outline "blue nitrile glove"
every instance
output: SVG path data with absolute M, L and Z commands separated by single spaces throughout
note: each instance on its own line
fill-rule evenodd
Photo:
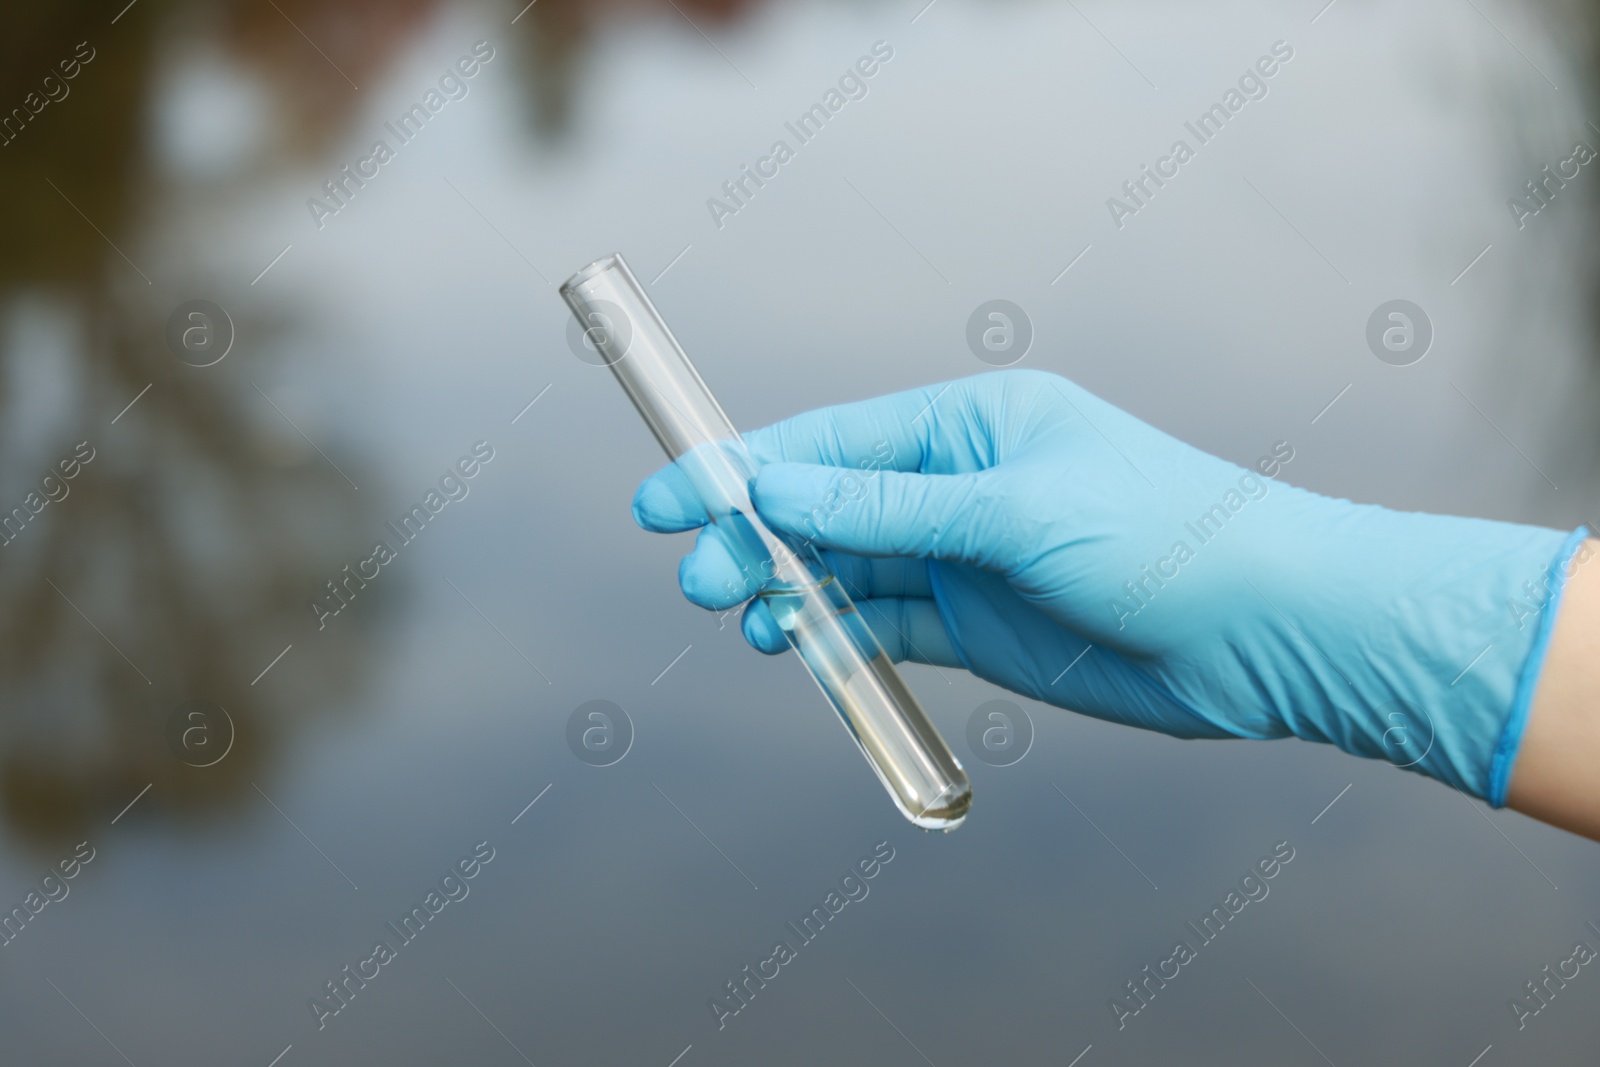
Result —
M 757 512 L 786 537 L 813 540 L 859 604 L 891 657 L 966 669 L 998 685 L 1073 710 L 1185 738 L 1297 736 L 1413 768 L 1502 806 L 1567 567 L 1582 534 L 1475 519 L 1406 513 L 1324 497 L 1213 457 L 1168 436 L 1055 375 L 1014 369 L 806 414 L 746 435 L 761 468 L 752 490 Z M 714 526 L 706 528 L 679 570 L 685 596 L 702 607 L 725 611 L 755 591 Z M 670 466 L 644 482 L 633 501 L 636 520 L 650 531 L 671 532 L 701 527 L 707 518 L 679 472 Z M 764 603 L 757 601 L 743 616 L 746 639 L 767 653 L 788 647 Z M 1293 454 L 1280 443 L 1275 463 Z

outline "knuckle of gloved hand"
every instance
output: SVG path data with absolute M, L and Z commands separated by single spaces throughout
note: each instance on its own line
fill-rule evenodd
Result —
M 751 604 L 744 614 L 741 629 L 744 637 L 751 646 L 764 653 L 771 655 L 780 653 L 788 647 L 787 641 L 768 608 L 764 603 L 759 600 Z
M 966 525 L 969 540 L 968 551 L 974 563 L 989 568 L 1004 571 L 1016 566 L 1029 552 L 1043 543 L 1046 522 L 1032 505 L 1033 494 L 1022 493 L 1007 474 L 997 468 L 974 475 L 972 489 L 963 505 L 969 513 Z
M 916 555 L 924 551 L 935 535 L 925 527 L 936 522 L 928 496 L 925 476 L 890 472 L 878 475 L 862 504 L 862 528 L 878 532 L 884 540 L 883 549 L 891 555 Z
M 830 475 L 817 499 L 799 513 L 798 532 L 809 540 L 825 539 L 829 533 L 847 521 L 857 521 L 856 509 L 861 508 L 872 492 L 871 480 L 862 472 L 850 469 L 845 469 Z
M 679 584 L 685 598 L 697 606 L 709 608 L 713 606 L 716 599 L 717 588 L 714 580 L 708 575 L 704 560 L 699 553 L 691 553 L 679 562 Z
M 999 391 L 1005 402 L 1031 400 L 1041 395 L 1054 396 L 1058 401 L 1062 394 L 1074 395 L 1078 387 L 1069 379 L 1057 374 L 1037 369 L 1023 368 L 1009 368 L 992 372 L 985 376 L 994 380 L 994 384 L 999 385 Z
M 843 469 L 832 480 L 831 493 L 836 495 L 839 506 L 846 507 L 861 503 L 869 494 L 870 484 L 865 473 L 852 469 Z
M 1032 388 L 1047 388 L 1054 384 L 1069 381 L 1060 375 L 1034 368 L 1008 368 L 996 372 L 996 377 L 1002 377 L 1006 384 Z
M 862 528 L 875 530 L 882 528 L 884 517 L 898 506 L 896 494 L 904 480 L 879 470 L 869 472 L 851 473 L 849 485 L 854 494 L 853 505 L 858 511 Z
M 679 581 L 685 597 L 698 606 L 713 610 L 721 610 L 745 598 L 737 594 L 737 565 L 720 545 L 703 540 L 699 546 L 679 563 Z
M 894 663 L 900 663 L 905 659 L 904 638 L 881 619 L 873 619 L 869 626 L 886 656 Z
M 894 638 L 892 643 L 886 646 L 893 661 L 898 663 L 907 659 L 910 654 L 910 634 L 912 622 L 909 617 L 908 602 L 903 598 L 898 598 L 895 602 Z

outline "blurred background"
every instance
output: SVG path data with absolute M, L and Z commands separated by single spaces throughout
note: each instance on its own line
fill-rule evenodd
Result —
M 988 370 L 966 345 L 967 316 L 991 298 L 1019 304 L 1036 334 L 1022 364 L 1062 373 L 1178 437 L 1243 464 L 1289 442 L 1287 481 L 1357 500 L 1565 527 L 1598 519 L 1593 224 L 1600 174 L 1587 165 L 1538 204 L 1525 186 L 1599 138 L 1593 5 L 1476 0 L 1142 3 L 949 0 L 515 0 L 112 0 L 11 10 L 0 46 L 0 515 L 0 878 L 5 1061 L 30 1064 L 715 1063 L 1579 1063 L 1593 1056 L 1600 982 L 1586 970 L 1520 1030 L 1507 1001 L 1582 940 L 1600 948 L 1597 846 L 1325 746 L 1180 742 L 1074 716 L 930 667 L 905 672 L 974 778 L 974 814 L 952 835 L 924 835 L 903 822 L 792 655 L 768 660 L 676 593 L 675 565 L 690 539 L 648 537 L 631 524 L 628 499 L 660 455 L 608 373 L 575 357 L 555 285 L 593 257 L 623 251 L 738 424 Z M 1280 841 L 1296 856 L 1254 904 L 1121 1031 L 1108 1005 Z M 881 840 L 896 854 L 856 902 L 721 1029 L 707 1006 Z M 1256 99 L 1120 229 L 1106 205 L 1279 40 L 1294 51 Z M 470 889 L 331 1017 L 309 1007 L 481 840 L 495 850 Z M 494 459 L 336 614 L 330 589 L 479 441 Z M 1396 367 L 1366 343 L 1373 310 L 1399 298 L 1420 306 L 1434 334 L 1424 358 Z M 998 697 L 1033 727 L 1023 759 L 995 767 L 965 741 L 974 710 Z M 803 146 L 787 129 L 877 45 L 893 57 Z M 583 761 L 567 739 L 574 711 L 594 699 L 615 704 L 616 753 Z M 796 154 L 731 216 L 707 204 L 782 139 Z M 41 879 L 86 840 L 95 857 L 48 902 Z M 381 139 L 395 152 L 358 186 L 344 177 Z M 409 141 L 389 129 L 418 103 L 431 117 Z M 440 81 L 469 54 L 476 73 Z

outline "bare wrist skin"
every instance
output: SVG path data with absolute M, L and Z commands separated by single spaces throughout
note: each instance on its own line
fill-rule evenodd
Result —
M 1507 802 L 1509 808 L 1600 842 L 1600 567 L 1572 563 L 1569 570 L 1529 718 L 1513 770 Z

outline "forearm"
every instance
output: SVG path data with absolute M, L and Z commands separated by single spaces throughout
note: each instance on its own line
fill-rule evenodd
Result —
M 1574 563 L 1569 568 L 1521 747 L 1513 767 L 1508 806 L 1523 813 L 1568 830 L 1600 841 L 1600 696 L 1600 566 Z M 1590 549 L 1600 548 L 1600 542 L 1589 542 Z

